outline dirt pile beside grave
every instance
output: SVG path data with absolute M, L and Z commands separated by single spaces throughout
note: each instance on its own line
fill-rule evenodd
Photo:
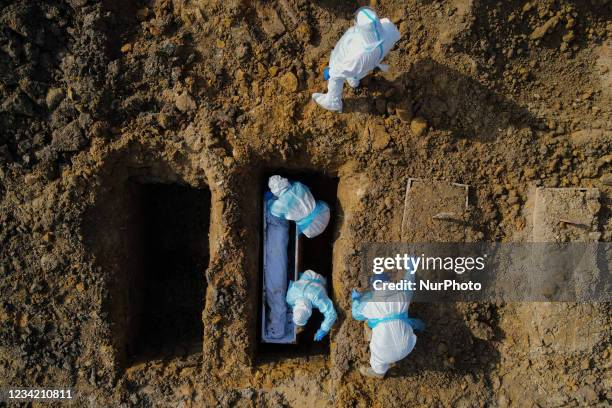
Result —
M 462 227 L 431 229 L 436 223 L 409 223 L 420 241 L 531 241 L 537 187 L 596 188 L 597 199 L 574 193 L 568 212 L 586 217 L 587 228 L 541 228 L 544 240 L 612 240 L 610 215 L 612 119 L 612 3 L 606 0 L 575 1 L 373 1 L 375 8 L 398 25 L 403 37 L 387 58 L 391 71 L 370 75 L 356 91 L 346 87 L 344 114 L 326 113 L 309 99 L 326 87 L 321 75 L 334 44 L 351 23 L 360 2 L 304 1 L 122 1 L 6 1 L 0 9 L 0 386 L 71 386 L 80 398 L 95 405 L 274 406 L 334 405 L 341 406 L 531 406 L 599 405 L 612 399 L 610 304 L 415 304 L 410 310 L 429 324 L 411 355 L 393 368 L 384 383 L 363 379 L 357 370 L 369 357 L 362 326 L 350 317 L 350 289 L 360 286 L 361 248 L 367 242 L 411 241 L 411 235 L 401 231 L 406 185 L 409 178 L 467 185 L 467 209 L 427 201 L 443 195 L 425 187 L 413 211 L 461 212 Z M 337 219 L 333 233 L 333 267 L 329 271 L 339 318 L 331 335 L 329 354 L 261 356 L 257 338 L 260 267 L 260 203 L 264 177 L 273 168 L 337 178 Z M 196 274 L 179 274 L 184 266 Z

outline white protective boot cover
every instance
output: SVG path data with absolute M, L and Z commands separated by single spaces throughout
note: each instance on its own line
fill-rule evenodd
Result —
M 347 78 L 346 80 L 348 84 L 351 88 L 358 88 L 360 83 L 360 80 L 355 78 Z
M 342 98 L 343 85 L 344 79 L 340 78 L 330 78 L 328 81 L 328 91 L 326 94 L 318 93 L 313 94 L 312 98 L 318 105 L 327 110 L 337 112 L 341 112 L 343 107 Z

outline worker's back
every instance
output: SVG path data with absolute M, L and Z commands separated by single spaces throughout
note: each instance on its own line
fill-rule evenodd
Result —
M 290 299 L 301 298 L 305 298 L 314 303 L 317 303 L 327 297 L 325 286 L 326 284 L 326 279 L 322 276 L 314 271 L 308 270 L 301 275 L 299 280 L 291 283 L 287 297 L 288 301 L 291 305 Z
M 325 316 L 321 326 L 322 331 L 329 332 L 337 317 L 333 303 L 329 297 L 326 290 L 326 279 L 319 274 L 311 270 L 306 270 L 297 281 L 291 283 L 288 290 L 286 299 L 288 304 L 293 307 L 299 300 L 307 300 L 310 304 L 318 309 Z
M 369 322 L 375 322 L 372 331 L 372 341 L 377 347 L 380 356 L 385 360 L 399 360 L 407 356 L 413 349 L 416 343 L 416 337 L 411 326 L 404 319 L 392 318 L 401 315 L 407 317 L 411 293 L 406 291 L 380 291 L 369 301 L 365 302 L 363 310 L 363 314 L 368 318 Z
M 365 320 L 372 329 L 370 344 L 371 357 L 370 362 L 372 368 L 377 374 L 382 375 L 388 370 L 390 364 L 405 358 L 413 349 L 416 343 L 416 338 L 408 316 L 408 309 L 412 293 L 408 291 L 380 290 L 369 292 L 360 297 L 353 300 L 352 315 L 357 320 Z
M 355 78 L 360 79 L 376 68 L 400 38 L 400 34 L 394 24 L 387 19 L 382 19 L 379 26 L 380 36 L 380 44 L 373 47 L 368 46 L 362 38 L 356 27 L 352 27 L 347 31 L 336 45 L 330 56 L 330 75 L 338 77 Z
M 277 217 L 282 217 L 288 220 L 295 221 L 307 217 L 314 209 L 316 205 L 316 202 L 308 187 L 299 182 L 292 182 L 289 188 L 285 189 L 272 203 L 270 209 L 271 213 Z
M 369 7 L 362 7 L 356 12 L 355 24 L 343 35 L 334 48 L 331 54 L 329 69 L 324 70 L 324 77 L 328 82 L 328 90 L 327 94 L 319 93 L 314 93 L 311 98 L 320 106 L 325 109 L 336 112 L 342 112 L 343 105 L 342 98 L 342 92 L 345 80 L 353 88 L 358 87 L 360 80 L 377 67 L 386 72 L 389 66 L 381 63 L 383 59 L 400 38 L 400 32 L 394 24 L 387 19 L 379 19 L 375 11 Z

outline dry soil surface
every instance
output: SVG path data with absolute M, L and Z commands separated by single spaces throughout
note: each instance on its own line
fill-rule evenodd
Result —
M 371 5 L 398 25 L 403 37 L 387 58 L 391 71 L 371 74 L 358 90 L 345 89 L 345 113 L 333 114 L 316 107 L 309 96 L 326 88 L 321 74 L 333 45 L 352 22 L 352 14 L 363 2 L 287 0 L 272 1 L 116 0 L 1 1 L 0 6 L 0 386 L 72 387 L 77 395 L 74 406 L 416 406 L 607 406 L 612 399 L 611 312 L 610 303 L 415 304 L 411 311 L 428 323 L 412 354 L 393 368 L 384 382 L 361 378 L 357 368 L 369 358 L 362 325 L 350 318 L 350 289 L 359 286 L 360 251 L 363 243 L 406 240 L 527 241 L 532 238 L 534 189 L 545 187 L 578 187 L 598 190 L 588 201 L 573 197 L 569 205 L 590 205 L 587 231 L 557 230 L 542 240 L 611 240 L 610 199 L 612 180 L 612 3 L 608 0 L 481 1 L 477 0 L 373 0 Z M 322 272 L 330 276 L 339 317 L 324 353 L 263 353 L 257 339 L 260 269 L 260 201 L 265 175 L 277 170 L 330 177 L 338 183 L 333 232 L 333 268 Z M 469 185 L 468 206 L 460 214 L 464 229 L 436 230 L 436 223 L 412 223 L 414 233 L 401 231 L 406 185 L 408 178 Z M 411 210 L 428 210 L 422 203 Z

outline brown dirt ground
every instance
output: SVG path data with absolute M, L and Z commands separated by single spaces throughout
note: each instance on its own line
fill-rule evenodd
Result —
M 359 90 L 345 90 L 345 113 L 324 112 L 310 101 L 311 93 L 325 88 L 321 73 L 333 45 L 351 22 L 352 13 L 362 2 L 286 0 L 277 1 L 111 0 L 0 1 L 0 386 L 72 386 L 79 398 L 75 405 L 106 406 L 575 406 L 607 406 L 612 399 L 610 304 L 416 304 L 412 310 L 429 324 L 411 355 L 392 369 L 384 383 L 363 379 L 356 369 L 369 359 L 361 324 L 350 319 L 350 289 L 359 285 L 360 249 L 364 243 L 412 240 L 401 229 L 406 183 L 409 178 L 469 184 L 469 205 L 462 217 L 469 228 L 442 233 L 444 240 L 514 241 L 530 237 L 532 198 L 535 187 L 585 187 L 599 190 L 597 213 L 591 221 L 598 240 L 609 242 L 612 237 L 610 215 L 612 123 L 612 2 L 605 0 L 480 1 L 374 0 L 372 5 L 399 25 L 403 37 L 387 58 L 391 72 L 370 75 Z M 260 235 L 259 203 L 264 174 L 277 169 L 313 171 L 340 179 L 333 251 L 333 294 L 339 314 L 327 354 L 261 358 L 257 346 L 257 323 Z M 150 254 L 199 270 L 199 276 L 172 296 L 172 327 L 148 324 L 141 356 L 131 356 L 135 314 L 127 306 L 173 280 Z M 439 240 L 440 232 L 416 226 L 418 240 Z M 186 191 L 146 189 L 157 183 L 192 187 Z M 204 230 L 210 218 L 208 243 L 197 239 Z M 200 324 L 187 312 L 203 308 Z M 147 282 L 149 269 L 165 280 Z M 176 241 L 190 247 L 177 256 Z M 575 240 L 575 233 L 546 238 Z M 158 308 L 155 297 L 145 307 Z

